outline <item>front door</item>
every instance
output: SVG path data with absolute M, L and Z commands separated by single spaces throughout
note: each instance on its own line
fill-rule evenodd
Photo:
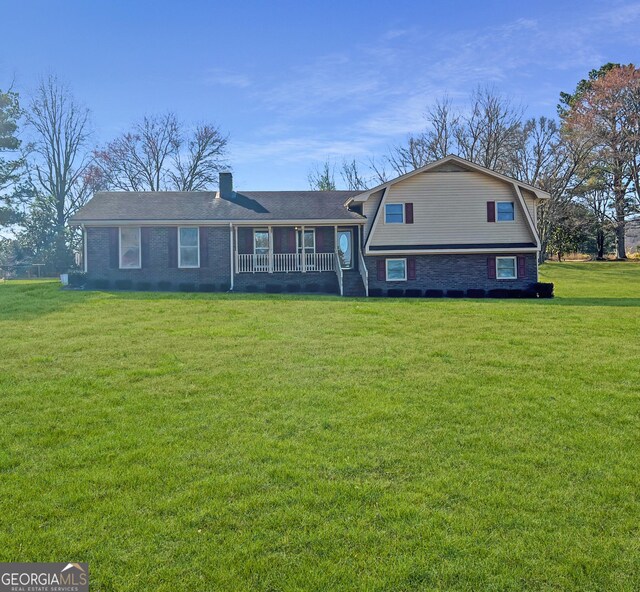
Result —
M 337 233 L 337 248 L 341 266 L 344 269 L 349 269 L 353 268 L 353 229 L 339 229 Z

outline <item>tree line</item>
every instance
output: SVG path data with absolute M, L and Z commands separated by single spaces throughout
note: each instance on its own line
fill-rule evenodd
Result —
M 561 92 L 556 117 L 526 117 L 525 109 L 490 88 L 477 88 L 469 97 L 468 104 L 459 109 L 445 96 L 427 108 L 424 128 L 384 154 L 365 163 L 345 158 L 340 164 L 328 160 L 309 171 L 309 183 L 312 189 L 335 190 L 337 177 L 347 189 L 364 190 L 453 153 L 481 165 L 548 191 L 552 198 L 538 210 L 542 248 L 541 258 L 578 250 L 592 251 L 601 259 L 614 248 L 618 259 L 626 258 L 625 229 L 640 213 L 640 70 L 633 65 L 607 64 L 592 72 L 569 93 Z M 103 146 L 94 144 L 89 110 L 77 101 L 68 87 L 54 77 L 44 78 L 23 106 L 16 90 L 0 91 L 0 264 L 43 263 L 48 272 L 62 272 L 73 266 L 75 253 L 80 247 L 78 232 L 69 227 L 69 218 L 99 190 L 142 191 L 195 191 L 216 188 L 218 172 L 227 167 L 228 138 L 214 122 L 187 126 L 173 113 L 145 116 Z
M 437 101 L 426 111 L 424 131 L 409 136 L 402 144 L 393 147 L 380 158 L 370 158 L 365 164 L 346 158 L 340 164 L 329 160 L 313 167 L 308 176 L 310 188 L 334 190 L 338 182 L 350 190 L 363 190 L 385 182 L 391 177 L 403 174 L 450 154 L 455 154 L 480 165 L 548 191 L 552 198 L 539 209 L 539 226 L 542 246 L 541 259 L 578 250 L 591 251 L 601 260 L 614 248 L 618 259 L 626 258 L 625 230 L 629 222 L 640 216 L 640 71 L 634 66 L 608 63 L 581 80 L 572 93 L 560 92 L 556 118 L 526 118 L 524 109 L 492 89 L 480 87 L 472 93 L 465 108 L 458 110 L 447 96 Z
M 69 220 L 98 190 L 144 191 L 197 191 L 216 187 L 218 172 L 226 167 L 228 138 L 213 122 L 187 126 L 173 113 L 143 117 L 128 129 L 101 147 L 93 143 L 90 112 L 77 101 L 68 87 L 53 76 L 41 81 L 25 106 L 21 106 L 20 95 L 13 89 L 0 93 L 0 264 L 44 263 L 46 273 L 62 272 L 74 266 L 74 254 L 80 248 L 78 231 L 69 228 Z

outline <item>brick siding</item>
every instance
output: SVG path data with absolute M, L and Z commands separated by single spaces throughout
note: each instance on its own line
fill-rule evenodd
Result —
M 149 227 L 149 247 L 146 261 L 142 260 L 142 269 L 110 269 L 110 227 L 87 227 L 87 274 L 90 279 L 105 279 L 112 283 L 118 280 L 130 280 L 134 282 L 150 282 L 153 288 L 157 288 L 157 282 L 170 282 L 177 288 L 180 283 L 207 284 L 217 284 L 219 287 L 230 282 L 230 232 L 228 227 L 207 227 L 209 263 L 208 267 L 185 269 L 169 266 L 169 252 L 168 243 L 169 227 Z
M 464 254 L 416 255 L 416 280 L 394 281 L 389 282 L 377 279 L 377 260 L 391 258 L 401 258 L 405 256 L 365 256 L 368 273 L 369 288 L 386 289 L 439 289 L 443 290 L 492 289 L 502 288 L 509 289 L 526 289 L 533 283 L 537 282 L 537 260 L 535 254 L 523 254 L 526 258 L 526 278 L 522 279 L 507 280 L 489 279 L 487 271 L 487 257 L 495 255 L 479 254 Z M 518 256 L 510 253 L 503 256 Z

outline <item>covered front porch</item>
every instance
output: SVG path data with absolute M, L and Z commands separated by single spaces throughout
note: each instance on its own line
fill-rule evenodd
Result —
M 358 259 L 356 252 L 358 241 L 358 227 L 324 226 L 282 226 L 269 225 L 265 226 L 236 226 L 235 231 L 235 243 L 234 256 L 235 274 L 252 273 L 287 273 L 332 272 L 358 268 Z

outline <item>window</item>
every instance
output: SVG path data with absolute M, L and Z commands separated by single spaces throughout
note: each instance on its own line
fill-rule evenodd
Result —
M 304 234 L 304 249 L 306 253 L 315 253 L 315 229 L 305 229 Z M 302 230 L 296 230 L 296 240 L 297 252 L 301 252 L 302 245 L 301 244 L 301 240 Z
M 199 239 L 199 227 L 179 227 L 179 268 L 198 268 L 200 264 Z
M 269 245 L 270 243 L 268 230 L 256 229 L 254 231 L 254 254 L 261 255 L 267 255 L 269 252 Z
M 139 269 L 141 265 L 140 251 L 141 235 L 140 227 L 120 227 L 119 258 L 121 269 Z
M 515 211 L 514 202 L 496 202 L 496 220 L 499 222 L 514 221 L 515 217 Z
M 517 277 L 516 257 L 496 257 L 496 275 L 497 279 L 516 279 Z
M 407 277 L 406 272 L 406 259 L 386 259 L 386 281 L 406 281 Z
M 385 204 L 385 223 L 390 224 L 404 224 L 404 204 Z

